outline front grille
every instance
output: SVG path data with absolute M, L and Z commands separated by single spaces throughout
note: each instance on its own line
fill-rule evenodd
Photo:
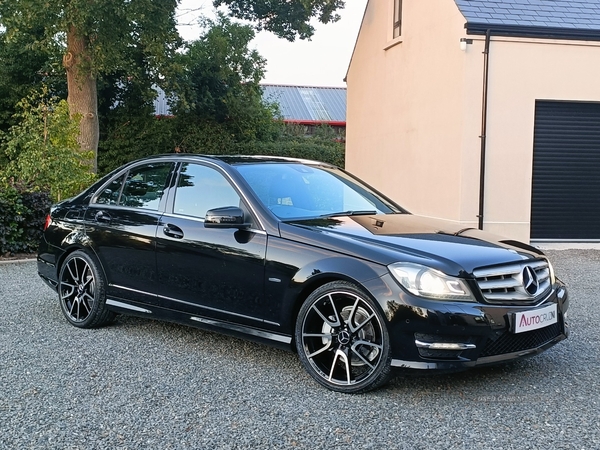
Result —
M 480 289 L 486 301 L 493 304 L 522 305 L 534 304 L 543 298 L 551 290 L 550 268 L 546 260 L 535 260 L 505 265 L 488 267 L 476 269 L 473 273 Z M 536 290 L 534 278 L 538 284 Z M 533 272 L 534 277 L 530 276 Z
M 523 351 L 537 348 L 551 341 L 562 333 L 560 322 L 553 325 L 536 330 L 516 334 L 508 332 L 504 332 L 498 336 L 489 339 L 479 357 L 487 357 Z

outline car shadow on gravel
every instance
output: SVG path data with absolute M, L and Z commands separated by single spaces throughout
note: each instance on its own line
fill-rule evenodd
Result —
M 242 367 L 248 358 L 252 363 L 270 371 L 282 369 L 282 359 L 288 363 L 298 362 L 298 371 L 288 375 L 296 377 L 298 373 L 302 373 L 299 361 L 294 353 L 259 343 L 212 331 L 160 320 L 152 320 L 133 316 L 119 315 L 114 322 L 103 328 L 111 333 L 116 333 L 122 338 L 130 339 L 135 338 L 141 338 L 144 342 L 158 346 L 165 351 L 172 351 L 176 353 L 194 353 L 203 358 L 218 358 L 234 362 Z M 280 376 L 287 376 L 283 372 Z M 290 365 L 285 363 L 284 367 Z
M 177 364 L 177 354 L 195 354 L 198 359 L 211 361 L 215 364 L 224 361 L 232 367 L 242 367 L 251 364 L 254 371 L 264 371 L 264 375 L 276 373 L 281 379 L 304 385 L 308 388 L 314 387 L 311 379 L 305 374 L 295 353 L 210 331 L 163 321 L 157 321 L 131 316 L 118 316 L 115 322 L 102 329 L 109 335 L 118 334 L 118 339 L 136 341 L 158 348 L 162 352 L 171 352 L 173 356 L 173 365 Z M 554 372 L 548 370 L 547 358 L 561 354 L 551 351 L 520 361 L 453 372 L 396 370 L 394 376 L 385 387 L 366 395 L 400 396 L 413 402 L 418 402 L 442 393 L 458 400 L 471 401 L 516 402 L 523 400 L 522 391 L 530 386 L 532 378 L 542 383 L 559 375 L 561 364 L 569 364 L 568 361 L 558 363 Z M 482 396 L 481 392 L 488 392 L 491 394 Z
M 433 401 L 438 399 L 442 393 L 446 400 L 482 403 L 508 404 L 535 403 L 540 401 L 539 395 L 554 385 L 560 386 L 565 374 L 564 368 L 574 361 L 551 361 L 556 358 L 569 359 L 567 352 L 561 356 L 559 352 L 554 353 L 552 348 L 546 353 L 522 360 L 497 365 L 471 368 L 466 370 L 451 372 L 421 371 L 398 371 L 395 378 L 389 384 L 379 391 L 379 395 L 390 396 L 398 396 L 410 402 Z

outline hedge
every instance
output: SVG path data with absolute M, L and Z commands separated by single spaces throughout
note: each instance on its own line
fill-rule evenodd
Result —
M 7 184 L 0 187 L 0 255 L 9 255 L 17 253 L 31 253 L 37 250 L 42 234 L 46 216 L 52 203 L 48 192 L 33 191 L 30 187 L 17 184 Z
M 213 155 L 235 154 L 281 156 L 322 161 L 344 167 L 345 144 L 336 141 L 339 137 L 330 127 L 320 126 L 315 129 L 315 136 L 304 136 L 304 127 L 279 124 L 278 134 L 270 139 L 239 141 L 227 131 L 225 125 L 209 122 L 179 123 L 177 118 L 138 117 L 121 124 L 110 124 L 102 134 L 98 152 L 98 166 L 100 175 L 105 174 L 127 162 L 140 158 L 156 154 L 173 152 L 177 149 L 183 152 Z

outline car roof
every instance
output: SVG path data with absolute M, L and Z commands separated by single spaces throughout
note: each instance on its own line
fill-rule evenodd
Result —
M 314 160 L 278 156 L 256 155 L 210 155 L 187 153 L 171 153 L 151 156 L 143 159 L 176 159 L 180 158 L 185 159 L 208 160 L 219 161 L 229 165 L 248 164 L 271 163 L 294 163 L 308 165 L 317 165 L 333 167 L 333 165 L 326 163 Z

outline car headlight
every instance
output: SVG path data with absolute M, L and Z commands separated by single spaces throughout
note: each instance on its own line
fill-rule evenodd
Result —
M 395 263 L 388 266 L 391 274 L 406 290 L 415 295 L 433 299 L 461 301 L 476 301 L 465 281 L 461 279 L 447 275 L 437 270 L 421 265 L 409 263 Z

